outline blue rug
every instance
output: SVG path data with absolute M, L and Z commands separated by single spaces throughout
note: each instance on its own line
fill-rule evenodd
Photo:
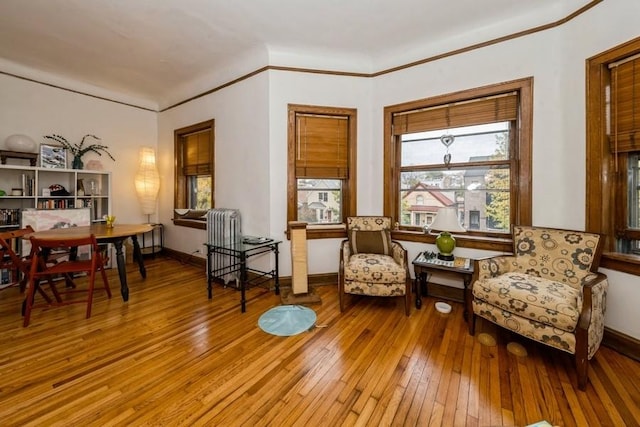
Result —
M 306 307 L 298 305 L 282 305 L 273 308 L 262 314 L 258 321 L 259 327 L 264 331 L 270 334 L 280 336 L 292 336 L 311 329 L 315 324 L 317 317 L 315 311 Z

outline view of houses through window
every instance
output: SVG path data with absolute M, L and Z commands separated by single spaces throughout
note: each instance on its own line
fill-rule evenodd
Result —
M 400 225 L 429 228 L 440 207 L 455 206 L 462 225 L 469 230 L 510 232 L 510 173 L 509 156 L 510 122 L 503 122 L 411 133 L 401 135 L 400 208 Z
M 332 179 L 297 179 L 298 197 L 298 220 L 313 224 L 329 224 L 342 222 L 341 193 L 341 181 Z

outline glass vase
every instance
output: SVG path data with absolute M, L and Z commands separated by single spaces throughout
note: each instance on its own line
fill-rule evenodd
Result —
M 84 164 L 83 163 L 82 159 L 78 156 L 74 156 L 73 158 L 72 165 L 72 169 L 83 169 Z

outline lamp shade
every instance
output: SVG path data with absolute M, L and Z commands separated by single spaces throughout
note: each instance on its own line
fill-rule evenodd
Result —
M 436 217 L 431 225 L 430 230 L 439 231 L 440 232 L 435 242 L 439 252 L 438 257 L 440 260 L 453 261 L 454 257 L 453 254 L 456 244 L 455 238 L 449 233 L 454 232 L 465 232 L 466 230 L 460 225 L 457 214 L 457 209 L 454 207 L 443 207 L 438 210 Z
M 157 196 L 159 191 L 159 174 L 156 165 L 154 148 L 148 147 L 141 147 L 139 154 L 139 167 L 135 177 L 135 188 L 144 214 L 149 215 L 155 213 Z
M 443 207 L 439 208 L 436 216 L 434 220 L 430 226 L 430 230 L 437 231 L 443 231 L 459 233 L 467 231 L 461 226 L 458 218 L 457 211 L 455 207 L 450 206 L 448 207 Z

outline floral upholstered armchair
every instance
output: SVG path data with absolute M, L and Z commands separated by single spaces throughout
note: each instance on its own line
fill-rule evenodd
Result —
M 499 256 L 476 261 L 472 284 L 467 291 L 468 312 L 473 314 L 469 323 L 470 335 L 474 334 L 476 316 L 482 317 L 496 324 L 531 339 L 575 355 L 578 383 L 580 390 L 587 388 L 588 362 L 598 350 L 603 336 L 606 295 L 608 287 L 607 277 L 597 271 L 602 250 L 603 239 L 597 234 L 584 232 L 524 226 L 514 226 L 513 231 L 514 254 L 510 256 Z
M 411 298 L 411 289 L 406 250 L 397 242 L 391 240 L 390 234 L 391 226 L 391 218 L 378 216 L 347 217 L 347 227 L 348 239 L 341 243 L 338 284 L 341 312 L 345 309 L 347 294 L 387 297 L 404 297 L 405 315 L 410 316 Z

